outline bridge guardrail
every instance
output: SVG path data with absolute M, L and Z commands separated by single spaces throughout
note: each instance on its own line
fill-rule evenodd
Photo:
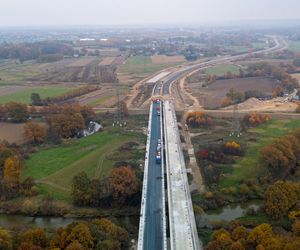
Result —
M 139 230 L 138 241 L 137 250 L 143 250 L 144 246 L 144 233 L 146 217 L 145 208 L 146 210 L 146 202 L 147 188 L 148 180 L 147 182 L 148 177 L 149 157 L 150 146 L 151 134 L 152 114 L 153 108 L 153 104 L 151 101 L 149 116 L 149 121 L 147 133 L 147 137 L 146 152 L 145 157 L 144 172 L 143 187 L 142 191 L 141 208 L 140 215 Z

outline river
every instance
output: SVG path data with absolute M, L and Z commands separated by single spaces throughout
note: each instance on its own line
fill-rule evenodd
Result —
M 33 217 L 22 215 L 16 215 L 0 214 L 0 227 L 2 227 L 11 230 L 19 230 L 31 228 L 36 228 L 38 227 L 43 228 L 48 231 L 53 231 L 60 227 L 64 227 L 73 222 L 85 220 L 91 220 L 89 219 L 66 218 L 58 217 L 45 217 L 39 216 Z M 118 217 L 117 219 L 120 225 L 124 227 L 124 226 L 129 227 L 133 230 L 138 230 L 139 218 L 138 216 L 125 216 L 123 217 Z
M 252 200 L 254 201 L 250 201 L 239 204 L 232 204 L 228 205 L 216 210 L 211 210 L 207 211 L 197 218 L 197 224 L 202 226 L 206 225 L 210 225 L 217 222 L 229 222 L 245 215 L 248 209 L 252 209 L 257 210 L 261 205 L 261 201 L 257 200 Z
M 6 228 L 12 230 L 18 230 L 26 228 L 33 228 L 37 227 L 44 228 L 48 231 L 52 231 L 60 227 L 64 227 L 73 222 L 81 220 L 89 220 L 87 219 L 66 218 L 56 217 L 43 217 L 41 216 L 33 217 L 22 215 L 14 215 L 0 214 L 0 227 Z M 247 210 L 248 209 L 252 208 L 256 210 L 260 207 L 262 201 L 255 200 L 239 204 L 234 204 L 228 205 L 216 210 L 211 210 L 204 213 L 200 216 L 196 218 L 198 225 L 210 225 L 214 223 L 223 221 L 228 222 L 238 218 L 244 216 Z M 134 231 L 138 229 L 139 220 L 138 216 L 126 216 L 117 218 L 121 226 L 129 227 L 133 229 Z

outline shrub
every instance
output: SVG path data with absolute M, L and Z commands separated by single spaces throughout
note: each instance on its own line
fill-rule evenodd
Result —
M 271 116 L 267 114 L 259 114 L 255 112 L 253 112 L 247 115 L 243 118 L 243 122 L 246 123 L 244 124 L 250 127 L 255 127 L 263 123 L 265 123 L 271 120 Z
M 196 112 L 189 112 L 186 119 L 186 122 L 189 126 L 194 127 L 202 127 L 200 126 L 206 127 L 212 125 L 212 118 L 208 115 L 203 112 L 199 111 L 194 111 Z

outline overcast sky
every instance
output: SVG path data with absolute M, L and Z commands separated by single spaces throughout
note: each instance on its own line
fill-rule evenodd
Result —
M 109 24 L 114 25 L 166 24 L 195 23 L 241 20 L 266 19 L 300 19 L 300 0 L 0 0 L 0 26 L 36 26 L 79 25 L 105 25 Z

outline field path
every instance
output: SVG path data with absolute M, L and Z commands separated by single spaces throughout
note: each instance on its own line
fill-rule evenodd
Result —
M 38 184 L 43 184 L 51 186 L 62 191 L 66 192 L 70 192 L 71 190 L 55 183 L 45 180 L 38 180 L 34 182 Z

